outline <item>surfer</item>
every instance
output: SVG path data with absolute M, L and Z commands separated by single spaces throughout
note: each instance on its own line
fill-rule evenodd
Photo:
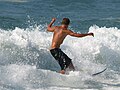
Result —
M 76 33 L 68 29 L 69 23 L 70 25 L 70 20 L 67 18 L 63 18 L 63 19 L 60 26 L 52 26 L 53 24 L 56 20 L 56 18 L 53 18 L 51 22 L 50 23 L 49 25 L 48 23 L 47 30 L 47 31 L 52 32 L 53 32 L 53 37 L 51 46 L 50 51 L 52 55 L 58 62 L 61 68 L 61 69 L 60 73 L 63 74 L 65 74 L 66 68 L 70 68 L 69 69 L 74 71 L 75 69 L 74 65 L 73 65 L 72 61 L 60 48 L 60 46 L 63 42 L 66 36 L 68 35 L 76 37 L 81 37 L 90 36 L 94 36 L 94 34 L 92 33 L 82 34 Z

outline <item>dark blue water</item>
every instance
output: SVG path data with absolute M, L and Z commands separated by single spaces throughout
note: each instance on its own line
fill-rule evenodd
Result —
M 71 22 L 71 26 L 73 30 L 79 31 L 86 32 L 90 26 L 95 24 L 99 26 L 113 27 L 117 27 L 120 28 L 119 22 L 120 20 L 120 1 L 118 0 L 1 0 L 0 3 L 0 28 L 11 29 L 18 27 L 25 28 L 32 24 L 45 24 L 50 22 L 51 18 L 56 17 L 58 20 L 55 25 L 60 24 L 61 20 L 63 17 L 67 17 L 70 18 Z M 28 23 L 29 19 L 32 22 Z

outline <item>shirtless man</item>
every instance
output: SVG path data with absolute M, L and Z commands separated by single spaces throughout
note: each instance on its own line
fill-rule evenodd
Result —
M 93 33 L 83 34 L 79 34 L 72 31 L 68 29 L 68 24 L 69 26 L 70 20 L 67 18 L 63 18 L 63 19 L 60 26 L 52 26 L 52 25 L 56 20 L 56 18 L 53 18 L 49 25 L 48 24 L 47 31 L 55 33 L 53 35 L 53 37 L 50 51 L 52 55 L 58 62 L 61 68 L 61 69 L 60 73 L 65 74 L 66 67 L 67 68 L 69 68 L 71 70 L 75 70 L 75 69 L 70 58 L 60 49 L 60 46 L 63 42 L 66 36 L 68 35 L 76 37 L 81 37 L 90 36 L 94 36 L 94 35 Z

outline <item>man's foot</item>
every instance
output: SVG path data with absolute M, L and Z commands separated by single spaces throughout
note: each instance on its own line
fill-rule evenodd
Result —
M 62 70 L 58 73 L 65 74 L 65 70 Z

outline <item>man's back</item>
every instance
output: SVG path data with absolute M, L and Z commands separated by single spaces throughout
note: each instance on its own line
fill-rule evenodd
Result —
M 63 42 L 66 36 L 68 35 L 76 37 L 84 37 L 90 35 L 94 36 L 94 34 L 93 33 L 83 34 L 79 34 L 67 29 L 69 24 L 69 19 L 65 19 L 67 18 L 63 19 L 61 26 L 56 26 L 52 27 L 52 25 L 55 21 L 57 19 L 53 18 L 50 24 L 48 25 L 47 30 L 51 32 L 55 32 L 54 33 L 52 41 L 51 49 L 57 48 L 61 47 L 60 46 Z
M 51 48 L 53 49 L 54 48 L 59 48 L 61 44 L 62 44 L 64 40 L 67 35 L 67 33 L 63 32 L 67 30 L 67 28 L 66 28 L 63 26 L 64 27 L 60 26 L 56 26 L 54 32 L 52 42 Z

